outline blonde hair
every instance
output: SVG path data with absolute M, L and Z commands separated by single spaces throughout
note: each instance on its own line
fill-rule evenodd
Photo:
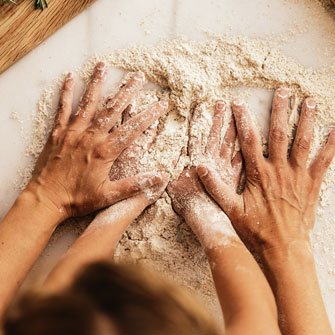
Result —
M 89 265 L 83 269 L 68 289 L 57 294 L 36 296 L 31 293 L 23 296 L 16 305 L 10 308 L 5 319 L 5 334 L 13 335 L 27 334 L 27 329 L 31 330 L 33 335 L 52 334 L 71 334 L 94 335 L 97 328 L 96 321 L 98 315 L 102 315 L 109 320 L 116 330 L 116 334 L 124 335 L 215 335 L 219 333 L 215 324 L 208 314 L 189 293 L 175 284 L 162 278 L 151 271 L 137 265 L 112 264 L 105 262 L 100 262 Z M 64 308 L 65 308 L 70 318 L 65 315 Z

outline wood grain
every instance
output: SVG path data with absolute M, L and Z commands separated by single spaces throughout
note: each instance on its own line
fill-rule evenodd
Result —
M 60 0 L 48 0 L 49 8 L 43 11 L 39 10 L 34 10 L 33 1 L 27 0 L 18 0 L 18 6 L 6 4 L 0 5 L 0 74 L 55 32 L 73 18 L 97 0 L 74 0 L 70 1 Z

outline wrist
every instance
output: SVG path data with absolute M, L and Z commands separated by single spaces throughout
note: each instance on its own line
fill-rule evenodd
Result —
M 41 218 L 45 222 L 49 223 L 55 227 L 63 221 L 67 219 L 68 217 L 67 213 L 63 207 L 57 205 L 43 188 L 35 183 L 31 182 L 27 186 L 25 190 L 20 194 L 16 201 L 16 203 L 19 207 L 23 207 L 29 209 L 29 212 Z
M 311 248 L 309 240 L 298 240 L 294 241 L 291 241 L 288 243 L 279 247 L 268 248 L 263 250 L 259 255 L 266 270 L 273 272 L 281 271 L 282 267 L 288 269 L 292 265 L 295 269 L 309 267 L 314 267 L 314 259 Z
M 206 253 L 210 250 L 219 249 L 222 247 L 230 246 L 233 244 L 241 242 L 227 217 L 222 210 L 215 206 L 211 207 L 205 206 L 198 208 L 188 209 L 183 216 L 186 222 L 191 228 L 199 240 Z

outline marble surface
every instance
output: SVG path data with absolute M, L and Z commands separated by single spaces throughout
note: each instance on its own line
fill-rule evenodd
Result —
M 307 66 L 334 65 L 335 23 L 317 4 L 315 0 L 296 1 L 292 0 L 241 0 L 237 1 L 221 0 L 168 0 L 164 1 L 154 0 L 99 0 L 90 8 L 73 20 L 32 52 L 0 76 L 0 90 L 1 102 L 0 127 L 0 219 L 4 216 L 19 193 L 19 189 L 14 183 L 20 179 L 18 171 L 28 163 L 24 152 L 32 126 L 31 114 L 35 110 L 37 101 L 43 89 L 62 73 L 79 67 L 89 58 L 96 53 L 104 53 L 136 43 L 152 44 L 162 39 L 170 39 L 182 35 L 196 40 L 205 38 L 204 31 L 210 31 L 220 34 L 238 35 L 263 38 L 273 34 L 278 36 L 290 30 L 290 38 L 283 45 L 284 53 Z M 321 255 L 317 255 L 319 276 L 329 315 L 334 323 L 335 305 L 335 277 L 328 272 Z M 49 258 L 42 257 L 38 263 L 45 273 L 73 240 L 75 236 L 69 228 L 56 247 L 48 251 Z M 266 124 L 269 119 L 270 94 L 261 90 L 257 90 L 249 102 L 259 110 L 260 119 Z M 14 111 L 22 122 L 12 120 L 10 116 Z M 316 229 L 321 229 L 323 220 L 319 218 Z M 330 207 L 327 215 L 333 215 L 334 211 Z

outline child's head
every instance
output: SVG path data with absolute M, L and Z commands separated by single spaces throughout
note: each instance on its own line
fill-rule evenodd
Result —
M 29 293 L 20 298 L 16 304 L 9 309 L 6 317 L 4 326 L 6 335 L 19 335 L 23 334 L 44 335 L 94 335 L 98 334 L 105 335 L 192 335 L 203 334 L 214 335 L 218 333 L 214 324 L 203 309 L 182 289 L 162 279 L 138 266 L 120 265 L 105 263 L 96 263 L 88 266 L 80 273 L 70 288 L 57 294 L 50 295 Z

